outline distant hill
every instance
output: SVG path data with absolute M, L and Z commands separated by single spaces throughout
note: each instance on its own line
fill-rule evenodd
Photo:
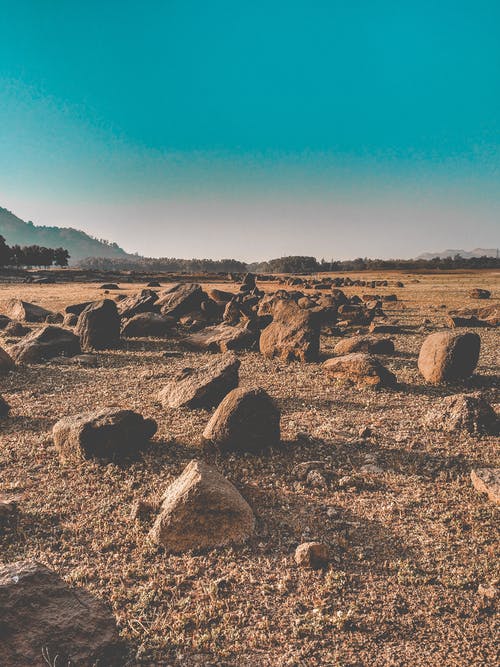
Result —
M 89 257 L 97 257 L 122 259 L 133 256 L 128 254 L 115 243 L 111 243 L 104 240 L 95 239 L 83 231 L 72 228 L 63 228 L 52 226 L 35 226 L 32 221 L 26 222 L 19 218 L 7 209 L 0 207 L 0 234 L 5 238 L 8 245 L 38 245 L 50 248 L 62 247 L 68 250 L 70 254 L 70 264 L 74 264 L 80 260 Z
M 489 249 L 477 248 L 470 251 L 466 251 L 459 249 L 449 249 L 439 252 L 430 252 L 421 254 L 414 259 L 419 259 L 430 260 L 437 257 L 444 259 L 458 255 L 466 259 L 484 257 L 497 257 L 497 249 Z

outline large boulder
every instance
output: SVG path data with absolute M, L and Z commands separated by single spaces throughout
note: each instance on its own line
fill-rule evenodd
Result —
M 0 375 L 4 375 L 11 371 L 15 368 L 15 364 L 12 358 L 4 349 L 0 347 Z
M 11 348 L 11 354 L 14 360 L 19 363 L 38 363 L 44 360 L 59 356 L 63 356 L 70 357 L 81 353 L 80 339 L 75 334 L 68 330 L 63 328 L 51 325 L 47 325 L 39 329 L 35 330 L 18 343 Z
M 168 487 L 164 495 L 160 512 L 150 532 L 151 539 L 156 543 L 161 545 L 170 553 L 181 553 L 193 549 L 197 550 L 244 542 L 252 535 L 255 525 L 255 519 L 251 508 L 235 487 L 214 468 L 200 461 L 191 461 L 180 476 Z
M 117 347 L 120 342 L 120 319 L 115 302 L 109 299 L 105 299 L 100 301 L 94 302 L 85 308 L 80 315 L 74 332 L 80 337 L 82 348 L 86 350 L 97 349 L 108 349 Z
M 426 425 L 445 431 L 465 431 L 472 434 L 483 433 L 495 435 L 499 430 L 500 421 L 490 404 L 478 394 L 462 394 L 446 397 L 430 410 L 425 419 Z
M 339 341 L 334 348 L 334 353 L 337 355 L 343 355 L 355 352 L 364 352 L 370 354 L 392 354 L 394 351 L 394 342 L 389 338 L 379 338 L 371 336 L 353 336 Z
M 6 314 L 11 318 L 15 320 L 29 322 L 44 322 L 48 316 L 52 314 L 50 311 L 40 306 L 22 300 L 18 298 L 13 298 L 8 301 L 5 308 Z
M 136 455 L 140 450 L 144 448 L 148 440 L 156 433 L 157 425 L 153 419 L 144 419 L 141 415 L 130 410 L 111 408 L 106 408 L 95 412 L 79 414 L 65 417 L 58 421 L 53 428 L 53 440 L 62 462 L 75 462 L 93 457 L 106 460 L 114 460 Z
M 418 359 L 418 369 L 427 382 L 434 384 L 457 381 L 471 376 L 475 369 L 479 358 L 481 340 L 477 334 L 469 332 L 465 333 L 446 332 L 431 333 L 425 340 L 421 348 Z
M 117 307 L 119 313 L 122 318 L 131 318 L 141 313 L 148 313 L 155 312 L 159 309 L 155 305 L 159 298 L 156 292 L 149 289 L 144 289 L 137 293 L 120 301 Z
M 35 561 L 20 561 L 0 566 L 0 620 L 1 626 L 0 663 L 6 667 L 45 667 L 49 665 L 71 665 L 83 667 L 94 665 L 119 666 L 124 664 L 125 658 L 113 615 L 102 602 L 95 598 L 82 588 L 71 588 L 53 571 Z
M 237 388 L 227 394 L 210 419 L 203 433 L 203 442 L 224 451 L 259 453 L 274 445 L 278 444 L 280 440 L 280 413 L 278 407 L 264 389 L 260 388 L 249 389 Z
M 261 333 L 259 346 L 262 354 L 267 358 L 278 357 L 284 361 L 298 360 L 303 362 L 316 361 L 319 355 L 319 342 L 320 328 L 317 315 L 301 308 L 293 302 L 281 300 L 274 305 L 272 310 L 273 320 Z
M 476 469 L 471 471 L 471 478 L 473 485 L 479 493 L 486 494 L 491 501 L 497 504 L 500 504 L 500 468 L 483 468 L 481 469 Z
M 199 285 L 190 283 L 181 283 L 171 288 L 166 294 L 161 295 L 156 304 L 161 310 L 161 314 L 171 316 L 177 319 L 194 311 L 199 310 L 202 302 L 207 298 Z
M 63 316 L 69 315 L 69 314 L 78 316 L 93 302 L 88 301 L 86 302 L 82 302 L 74 304 L 71 304 L 67 306 L 62 310 Z
M 164 337 L 170 332 L 176 323 L 174 318 L 157 314 L 153 312 L 144 312 L 131 317 L 124 322 L 121 332 L 122 336 L 127 337 Z
M 256 343 L 257 334 L 246 325 L 231 326 L 224 324 L 208 327 L 202 331 L 188 335 L 183 340 L 183 345 L 190 349 L 202 351 L 221 352 L 225 352 L 231 350 L 240 350 L 249 349 Z
M 392 387 L 396 385 L 396 376 L 381 364 L 376 358 L 364 353 L 353 353 L 329 359 L 323 364 L 323 368 L 329 376 L 337 380 L 343 381 L 352 382 L 359 386 L 366 386 L 375 388 L 384 387 Z
M 216 405 L 232 390 L 238 386 L 238 370 L 241 363 L 234 353 L 228 352 L 208 363 L 196 368 L 186 368 L 180 371 L 174 379 L 159 394 L 159 400 L 164 406 L 174 408 L 182 407 L 195 408 L 210 408 Z

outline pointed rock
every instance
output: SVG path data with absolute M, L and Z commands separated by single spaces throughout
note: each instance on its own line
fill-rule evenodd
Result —
M 71 357 L 81 352 L 80 342 L 78 336 L 66 329 L 51 325 L 47 325 L 39 329 L 35 330 L 18 343 L 11 348 L 11 354 L 15 361 L 21 363 L 38 363 L 44 360 L 59 356 Z

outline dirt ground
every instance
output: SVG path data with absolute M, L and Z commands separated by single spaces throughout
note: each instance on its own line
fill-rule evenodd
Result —
M 216 463 L 250 503 L 257 517 L 257 534 L 244 546 L 169 557 L 146 538 L 154 516 L 142 522 L 129 517 L 135 499 L 156 500 L 191 459 L 201 456 L 199 440 L 210 413 L 204 410 L 166 409 L 157 402 L 158 391 L 182 367 L 201 364 L 211 355 L 185 352 L 181 358 L 164 358 L 163 351 L 181 349 L 178 339 L 138 339 L 126 341 L 120 350 L 98 353 L 98 368 L 69 367 L 57 360 L 20 368 L 0 381 L 0 392 L 12 406 L 11 415 L 0 423 L 0 492 L 21 494 L 18 527 L 0 532 L 0 558 L 3 563 L 32 557 L 58 571 L 68 583 L 84 587 L 111 606 L 122 636 L 131 649 L 131 664 L 151 665 L 292 666 L 478 666 L 499 664 L 498 625 L 493 602 L 485 602 L 477 591 L 479 585 L 498 584 L 498 509 L 471 486 L 470 468 L 499 465 L 497 437 L 436 432 L 421 424 L 429 408 L 445 396 L 464 390 L 463 386 L 428 387 L 417 371 L 417 355 L 425 336 L 443 326 L 446 308 L 489 305 L 500 300 L 476 301 L 466 295 L 472 287 L 485 287 L 500 296 L 500 272 L 475 272 L 428 275 L 395 273 L 351 274 L 351 278 L 403 280 L 405 288 L 345 288 L 345 293 L 397 293 L 398 302 L 383 304 L 390 321 L 409 328 L 393 337 L 397 352 L 381 359 L 400 381 L 396 389 L 377 391 L 334 384 L 317 365 L 264 360 L 258 352 L 241 352 L 240 386 L 262 386 L 277 400 L 282 412 L 282 445 L 265 456 L 218 456 Z M 134 409 L 157 420 L 160 429 L 142 458 L 122 466 L 92 462 L 68 466 L 60 464 L 51 440 L 52 425 L 64 415 L 111 405 Z M 6 299 L 16 296 L 55 310 L 71 303 L 103 297 L 96 284 L 18 285 L 0 285 L 0 313 Z M 499 329 L 476 329 L 483 341 L 477 373 L 464 388 L 479 390 L 499 410 L 498 375 Z M 292 557 L 297 544 L 316 538 L 330 545 L 333 560 L 327 570 L 313 571 L 297 568 Z M 327 488 L 314 488 L 299 479 L 293 469 L 299 462 L 321 461 Z M 329 357 L 338 338 L 322 336 L 322 357 Z M 366 463 L 377 464 L 382 473 L 360 472 Z M 130 294 L 145 286 L 131 283 L 119 291 Z M 373 435 L 360 437 L 359 430 L 368 425 Z M 7 336 L 0 335 L 0 345 L 8 350 Z

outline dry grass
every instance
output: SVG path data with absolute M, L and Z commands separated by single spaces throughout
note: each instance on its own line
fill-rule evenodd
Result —
M 0 535 L 1 560 L 5 562 L 32 557 L 57 570 L 67 581 L 85 587 L 110 604 L 136 662 L 148 665 L 362 666 L 494 665 L 498 660 L 496 616 L 477 594 L 478 585 L 498 581 L 496 508 L 473 490 L 468 476 L 473 466 L 499 465 L 496 438 L 445 434 L 424 428 L 420 422 L 433 402 L 464 387 L 426 387 L 416 368 L 416 357 L 424 336 L 443 325 L 445 306 L 484 305 L 465 296 L 472 286 L 499 290 L 498 272 L 439 275 L 376 274 L 376 278 L 402 279 L 406 288 L 346 288 L 346 293 L 397 292 L 400 301 L 383 305 L 391 319 L 410 328 L 394 337 L 397 352 L 385 361 L 401 382 L 397 390 L 377 392 L 332 384 L 317 364 L 289 364 L 265 360 L 256 352 L 241 354 L 240 385 L 261 385 L 278 400 L 282 413 L 283 446 L 264 457 L 218 457 L 217 464 L 253 506 L 258 520 L 257 534 L 246 546 L 168 557 L 146 540 L 151 521 L 131 522 L 129 515 L 134 499 L 156 500 L 189 460 L 200 455 L 197 443 L 210 414 L 206 411 L 168 410 L 156 403 L 156 394 L 180 367 L 202 363 L 206 355 L 186 353 L 183 358 L 162 358 L 162 350 L 178 348 L 178 340 L 136 340 L 125 343 L 122 350 L 100 353 L 98 368 L 67 367 L 57 361 L 25 367 L 1 380 L 0 391 L 12 406 L 11 416 L 0 425 L 0 491 L 21 493 L 19 526 Z M 51 426 L 63 415 L 109 405 L 131 407 L 158 420 L 159 431 L 142 459 L 123 466 L 86 462 L 77 467 L 60 465 L 50 439 Z M 71 302 L 99 298 L 97 286 L 79 284 L 46 286 L 14 285 L 0 287 L 0 313 L 3 300 L 17 295 L 55 310 Z M 477 374 L 466 386 L 480 388 L 492 403 L 498 403 L 498 330 L 481 329 L 482 349 Z M 334 559 L 326 571 L 305 571 L 294 566 L 293 550 L 300 541 L 316 538 L 330 544 Z M 311 488 L 292 473 L 297 462 L 322 460 L 328 488 Z M 375 462 L 384 472 L 373 476 L 359 472 L 365 462 Z M 337 339 L 324 336 L 321 350 L 328 357 Z M 364 439 L 357 435 L 361 426 L 370 426 L 373 435 Z M 122 292 L 132 293 L 143 285 L 128 285 Z M 420 331 L 424 317 L 432 322 Z

